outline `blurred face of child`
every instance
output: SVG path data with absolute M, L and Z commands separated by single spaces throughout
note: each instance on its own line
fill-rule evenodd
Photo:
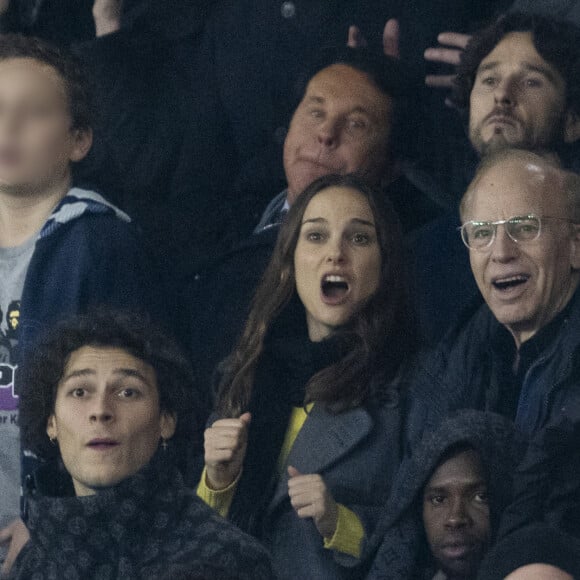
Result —
M 0 61 L 0 191 L 16 194 L 21 193 L 40 193 L 70 179 L 70 162 L 82 160 L 90 148 L 92 136 L 90 131 L 73 129 L 68 100 L 63 80 L 55 68 L 31 58 L 12 58 Z

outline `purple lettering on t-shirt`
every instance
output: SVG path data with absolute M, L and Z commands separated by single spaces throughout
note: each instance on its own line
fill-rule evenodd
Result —
M 8 364 L 0 364 L 0 411 L 15 411 L 18 407 L 18 401 L 19 397 L 15 394 L 14 381 L 16 372 L 16 368 Z

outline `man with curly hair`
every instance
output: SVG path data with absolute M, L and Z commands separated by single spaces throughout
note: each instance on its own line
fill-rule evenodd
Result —
M 22 368 L 21 423 L 23 445 L 43 459 L 44 463 L 26 482 L 25 520 L 31 537 L 18 558 L 10 577 L 14 579 L 87 578 L 160 579 L 171 566 L 180 566 L 194 577 L 246 580 L 268 580 L 274 577 L 268 553 L 258 542 L 218 516 L 198 498 L 192 488 L 185 485 L 178 463 L 191 452 L 202 424 L 192 369 L 180 350 L 152 322 L 144 317 L 108 309 L 100 309 L 63 321 L 47 336 Z

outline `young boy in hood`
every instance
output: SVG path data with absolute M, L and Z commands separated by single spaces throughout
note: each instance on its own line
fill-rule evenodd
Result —
M 475 578 L 480 563 L 494 538 L 500 516 L 511 495 L 511 473 L 516 464 L 520 446 L 515 439 L 512 422 L 498 415 L 476 411 L 463 411 L 443 422 L 437 430 L 426 435 L 412 457 L 402 466 L 381 523 L 374 538 L 369 541 L 368 550 L 379 548 L 367 580 L 470 580 Z
M 429 548 L 437 571 L 436 580 L 469 580 L 474 578 L 480 563 L 489 546 L 491 538 L 491 529 L 488 484 L 489 475 L 483 464 L 480 452 L 466 443 L 461 443 L 456 447 L 450 448 L 441 460 L 423 490 L 422 513 L 423 524 Z

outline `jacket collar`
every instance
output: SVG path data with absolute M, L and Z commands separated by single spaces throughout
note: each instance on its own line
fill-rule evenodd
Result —
M 121 482 L 94 495 L 80 497 L 71 495 L 72 487 L 63 476 L 58 486 L 51 481 L 55 473 L 54 464 L 48 464 L 40 468 L 35 475 L 27 504 L 28 510 L 27 524 L 34 542 L 49 550 L 65 544 L 74 544 L 79 550 L 91 544 L 90 539 L 97 530 L 100 535 L 100 544 L 94 546 L 95 552 L 105 552 L 124 540 L 130 545 L 130 538 L 140 534 L 150 534 L 160 514 L 168 521 L 179 515 L 180 503 L 177 499 L 181 485 L 181 477 L 169 458 L 159 450 L 149 463 L 137 473 Z
M 91 191 L 78 188 L 72 188 L 64 198 L 57 205 L 45 223 L 40 232 L 38 238 L 40 239 L 49 236 L 61 226 L 66 223 L 70 222 L 85 214 L 112 214 L 122 221 L 131 222 L 131 218 L 96 192 Z

